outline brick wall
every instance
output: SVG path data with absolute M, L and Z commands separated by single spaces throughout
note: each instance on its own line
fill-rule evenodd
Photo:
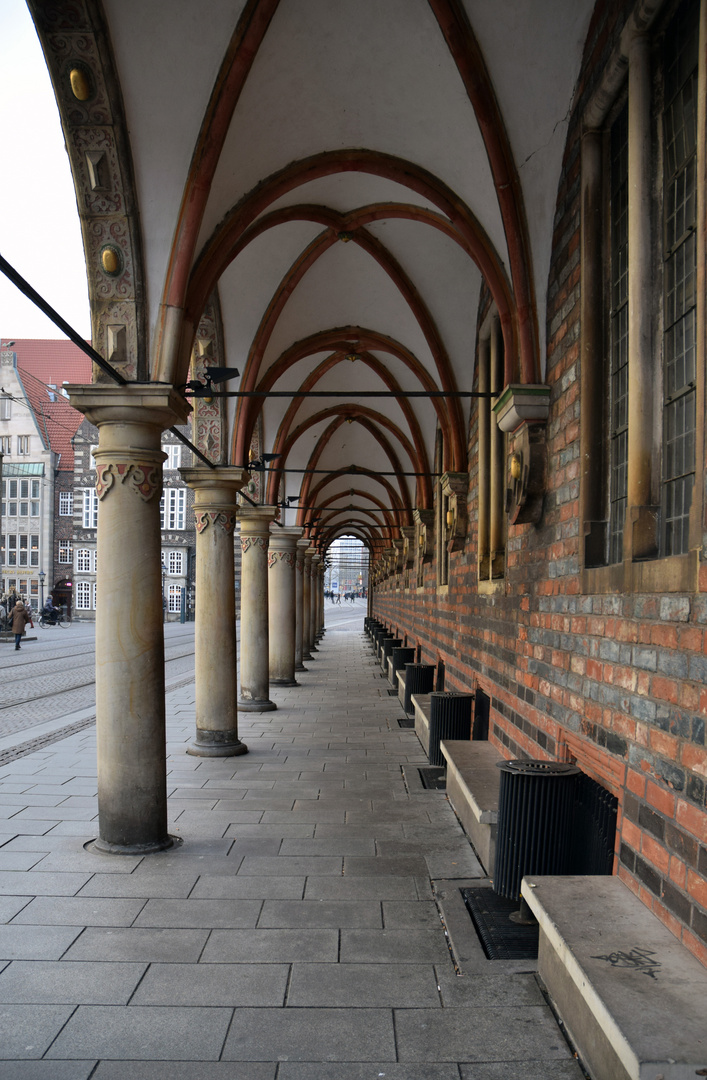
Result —
M 483 689 L 491 699 L 490 738 L 505 756 L 574 760 L 620 800 L 616 872 L 694 954 L 707 966 L 707 750 L 704 743 L 707 708 L 707 597 L 699 594 L 589 595 L 581 594 L 579 497 L 580 375 L 580 196 L 579 119 L 619 35 L 631 4 L 599 3 L 590 30 L 568 135 L 556 210 L 547 312 L 547 381 L 551 388 L 551 408 L 547 431 L 548 489 L 539 526 L 510 527 L 506 551 L 506 579 L 501 593 L 479 594 L 477 578 L 478 461 L 475 412 L 469 427 L 469 533 L 464 550 L 450 555 L 449 589 L 436 589 L 434 563 L 426 566 L 424 589 L 402 589 L 402 574 L 375 589 L 372 612 L 421 651 L 422 662 L 446 663 L 446 689 Z

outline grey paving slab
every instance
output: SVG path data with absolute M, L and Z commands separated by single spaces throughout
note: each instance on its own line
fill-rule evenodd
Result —
M 130 926 L 138 916 L 145 903 L 144 899 L 132 900 L 107 898 L 71 897 L 37 897 L 17 914 L 11 925 L 28 924 L 48 926 L 55 925 L 80 926 L 107 926 L 111 927 Z
M 35 1005 L 9 1004 L 0 1006 L 0 1059 L 36 1059 L 42 1057 L 72 1013 L 74 1007 L 65 1005 Z M 0 1074 L 4 1075 L 4 1065 Z
M 459 1080 L 459 1072 L 456 1065 L 448 1064 L 435 1065 L 425 1064 L 393 1064 L 388 1062 L 332 1064 L 282 1062 L 278 1074 L 278 1080 L 377 1080 L 383 1076 L 386 1080 Z M 513 1074 L 505 1073 L 503 1080 L 514 1080 Z
M 440 918 L 437 906 L 433 901 L 401 902 L 397 901 L 384 901 L 382 906 L 384 926 L 388 929 L 417 928 L 437 929 L 440 925 Z
M 82 932 L 82 926 L 31 926 L 11 924 L 0 925 L 0 959 L 13 960 L 18 959 L 35 960 L 58 960 Z
M 229 858 L 248 855 L 274 856 L 279 854 L 281 850 L 282 838 L 276 837 L 261 837 L 255 836 L 251 837 L 235 836 Z
M 400 1010 L 395 1013 L 398 1054 L 399 1061 L 431 1061 L 475 1062 L 492 1061 L 517 1062 L 532 1060 L 569 1060 L 571 1054 L 550 1011 L 539 1007 L 492 1009 L 480 1007 L 474 1010 L 472 1024 L 466 1011 L 456 1009 L 428 1010 Z
M 384 968 L 374 964 L 316 964 L 294 963 L 287 1001 L 288 1007 L 337 1007 L 360 1008 L 374 1007 L 425 1008 L 442 1007 L 433 964 L 390 964 Z
M 418 900 L 415 879 L 411 877 L 383 876 L 326 878 L 312 875 L 307 878 L 305 893 L 305 900 L 373 900 Z
M 125 874 L 132 873 L 141 861 L 143 857 L 122 856 L 118 858 L 81 850 L 80 852 L 56 851 L 48 853 L 35 867 L 35 873 L 94 873 Z
M 102 1059 L 139 1060 L 171 1060 L 178 1045 L 180 1061 L 218 1060 L 232 1013 L 231 1008 L 170 1008 L 137 1006 L 126 1008 L 107 1006 L 79 1006 L 47 1053 L 47 1057 L 60 1059 L 93 1057 Z
M 25 875 L 14 870 L 5 870 L 0 876 L 0 896 L 16 896 L 27 894 L 34 896 L 72 896 L 90 879 L 91 874 L 38 874 L 31 871 Z
M 497 975 L 486 975 L 475 973 L 471 975 L 458 976 L 446 970 L 438 970 L 438 982 L 444 1008 L 504 1007 L 520 1005 L 540 1006 L 544 1004 L 544 999 L 534 975 L 505 973 Z
M 461 1080 L 508 1080 L 509 1076 L 517 1075 L 526 1080 L 585 1080 L 585 1074 L 577 1061 L 524 1060 L 520 1062 L 475 1063 L 471 1065 L 460 1064 Z
M 97 1004 L 126 1005 L 147 967 L 146 963 L 104 963 L 63 961 L 13 961 L 0 975 L 0 1003 L 55 1004 Z
M 101 1061 L 90 1080 L 274 1080 L 277 1066 L 273 1063 L 250 1063 L 244 1064 L 233 1062 L 196 1062 L 185 1064 L 171 1060 L 167 1062 L 131 1062 L 128 1070 L 122 1063 Z M 36 1080 L 44 1080 L 43 1076 Z
M 389 839 L 402 838 L 403 822 L 387 822 L 378 820 L 365 825 L 317 823 L 314 828 L 314 838 L 319 839 L 334 839 L 339 838 L 345 840 L 350 838 L 373 839 Z
M 285 963 L 312 961 L 335 963 L 338 959 L 338 931 L 330 929 L 275 929 L 257 930 L 213 930 L 201 958 L 202 963 L 238 963 L 242 962 Z
M 57 1062 L 44 1060 L 36 1061 L 25 1060 L 21 1061 L 3 1061 L 2 1074 L 3 1080 L 89 1080 L 96 1066 L 96 1061 L 69 1061 Z
M 261 823 L 253 825 L 244 825 L 236 824 L 229 827 L 225 834 L 226 838 L 277 838 L 281 840 L 285 838 L 305 839 L 314 837 L 315 823 L 295 823 L 284 821 L 278 824 Z
M 356 837 L 338 837 L 333 839 L 321 838 L 301 840 L 289 839 L 283 840 L 279 854 L 290 856 L 320 856 L 324 855 L 335 856 L 349 855 L 372 856 L 376 854 L 374 838 Z
M 278 1059 L 306 1061 L 346 1061 L 354 1058 L 381 1061 L 394 1061 L 396 1057 L 392 1015 L 389 1009 L 367 1009 L 353 1010 L 329 1008 L 312 1010 L 304 1008 L 277 1010 L 251 1009 L 236 1010 L 223 1053 L 224 1060 L 254 1061 Z
M 269 857 L 245 856 L 238 872 L 240 876 L 263 876 L 274 875 L 278 876 L 317 875 L 335 875 L 340 876 L 342 872 L 342 858 L 333 856 L 290 857 L 284 856 Z
M 351 876 L 389 875 L 400 876 L 428 876 L 427 864 L 422 856 L 413 855 L 387 858 L 379 855 L 373 858 L 350 856 L 346 856 L 344 860 L 344 874 Z
M 412 929 L 398 930 L 341 930 L 341 963 L 419 963 L 425 961 L 441 963 L 446 959 L 451 965 L 443 931 L 440 924 L 439 930 L 416 930 Z
M 263 903 L 259 900 L 209 899 L 150 899 L 142 909 L 133 924 L 138 927 L 202 928 L 204 927 L 233 928 L 256 927 Z
M 265 811 L 261 817 L 264 824 L 279 824 L 295 822 L 316 824 L 322 822 L 344 824 L 346 816 L 345 809 L 330 808 L 326 802 L 321 802 L 316 807 L 307 809 L 295 808 L 290 814 L 282 811 Z
M 242 856 L 236 856 L 232 858 L 225 854 L 221 855 L 199 855 L 180 850 L 160 856 L 152 856 L 141 863 L 135 871 L 133 876 L 138 878 L 144 875 L 157 876 L 161 874 L 173 875 L 178 874 L 186 875 L 190 873 L 197 874 L 235 874 L 238 870 L 242 860 Z
M 258 928 L 268 928 L 272 927 L 287 928 L 307 927 L 312 928 L 370 927 L 382 928 L 381 904 L 374 901 L 326 901 L 320 900 L 286 901 L 269 900 L 264 902 L 258 923 Z
M 27 896 L 8 896 L 6 897 L 0 897 L 0 924 L 7 923 L 31 901 L 33 897 Z
M 0 850 L 0 871 L 27 871 L 37 864 L 44 857 L 42 853 L 36 852 L 25 852 L 14 850 L 6 850 Z
M 241 876 L 235 877 L 219 875 L 200 877 L 191 894 L 191 898 L 226 899 L 248 900 L 285 899 L 299 900 L 303 898 L 306 879 L 302 876 Z
M 172 873 L 155 874 L 146 871 L 137 875 L 111 875 L 97 874 L 92 876 L 80 890 L 78 895 L 82 897 L 133 898 L 185 898 L 190 895 L 199 878 L 199 874 L 176 870 Z
M 290 968 L 288 964 L 203 964 L 194 965 L 152 964 L 131 1001 L 131 1005 L 198 1006 L 238 1006 L 249 1007 L 262 1006 L 281 1007 L 284 1002 Z M 0 974 L 0 989 L 3 983 Z
M 169 962 L 197 962 L 208 936 L 208 930 L 186 930 L 135 928 L 88 928 L 66 954 L 65 959 L 73 960 Z

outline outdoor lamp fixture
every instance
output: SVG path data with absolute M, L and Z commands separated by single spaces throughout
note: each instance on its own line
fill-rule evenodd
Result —
M 263 453 L 259 457 L 254 459 L 249 462 L 248 468 L 251 469 L 264 470 L 267 464 L 281 457 L 281 454 L 271 454 Z
M 40 600 L 41 610 L 44 606 L 44 587 L 46 575 L 44 569 L 40 570 L 38 575 L 40 586 Z
M 182 389 L 190 391 L 190 396 L 203 399 L 208 405 L 213 399 L 211 392 L 212 385 L 225 382 L 240 375 L 239 369 L 232 368 L 211 367 L 205 370 L 203 380 L 195 379 L 188 382 Z
M 10 348 L 16 344 L 15 340 L 11 340 L 11 341 L 0 343 L 0 348 L 7 349 L 5 348 Z

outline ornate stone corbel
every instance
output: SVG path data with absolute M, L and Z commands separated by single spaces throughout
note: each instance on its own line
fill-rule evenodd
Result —
M 393 541 L 394 550 L 393 561 L 393 573 L 398 574 L 402 573 L 404 566 L 404 538 L 395 538 Z
M 451 552 L 463 549 L 467 535 L 468 521 L 468 506 L 467 502 L 468 488 L 468 473 L 447 473 L 441 477 L 441 489 L 443 494 L 448 500 L 448 505 L 445 526 L 445 533 L 447 544 L 447 550 Z
M 513 434 L 510 439 L 507 472 L 506 509 L 510 524 L 538 523 L 542 514 L 543 498 L 546 486 L 546 466 L 547 462 L 546 439 L 546 426 L 542 423 L 523 423 Z
M 433 557 L 434 547 L 434 511 L 430 509 L 422 509 L 416 508 L 413 512 L 417 540 L 416 547 L 416 555 L 419 562 L 429 563 Z

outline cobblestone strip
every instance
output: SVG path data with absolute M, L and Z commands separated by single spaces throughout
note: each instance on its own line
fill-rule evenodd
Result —
M 18 758 L 26 756 L 39 749 L 68 737 L 95 724 L 96 718 L 90 717 L 76 722 L 56 731 L 32 739 L 0 752 L 0 767 Z

